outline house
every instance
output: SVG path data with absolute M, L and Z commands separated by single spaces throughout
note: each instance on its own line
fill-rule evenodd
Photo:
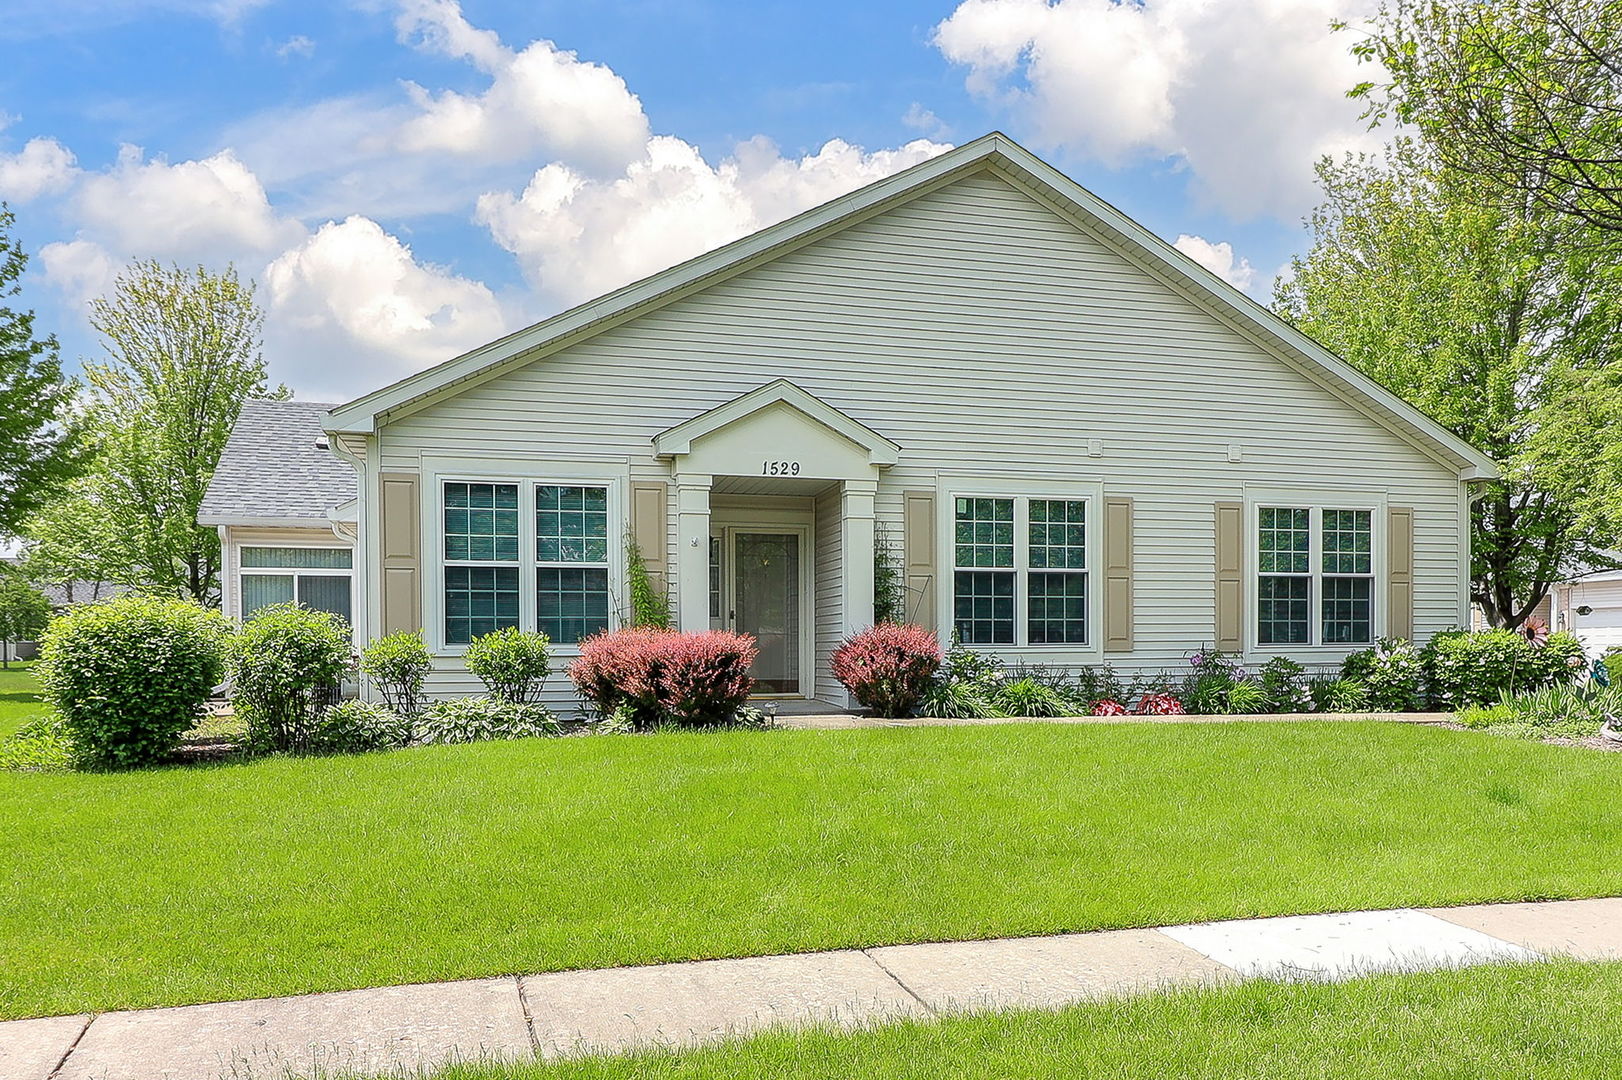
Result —
M 1622 570 L 1604 570 L 1584 574 L 1556 584 L 1553 590 L 1554 618 L 1550 624 L 1553 629 L 1571 631 L 1581 639 L 1590 657 L 1600 656 L 1614 650 L 1622 650 Z
M 580 639 L 627 616 L 627 537 L 672 597 L 682 629 L 733 628 L 758 638 L 760 692 L 846 704 L 828 661 L 842 637 L 874 620 L 875 559 L 893 557 L 904 576 L 906 617 L 1011 661 L 1148 670 L 1179 666 L 1200 647 L 1325 666 L 1385 635 L 1420 637 L 1466 621 L 1470 485 L 1496 475 L 1491 460 L 1001 134 L 996 133 L 331 410 L 320 426 L 357 478 L 354 619 L 361 639 L 421 626 L 435 658 L 431 693 L 477 692 L 459 657 L 471 637 L 507 624 L 548 632 L 562 664 Z M 276 547 L 272 507 L 343 498 L 335 482 L 317 501 L 280 480 L 278 452 L 250 512 L 254 546 Z M 573 704 L 566 681 L 553 679 L 554 706 Z
M 198 523 L 218 528 L 222 547 L 221 608 L 227 616 L 240 621 L 268 604 L 292 601 L 335 613 L 354 623 L 354 568 L 356 473 L 351 466 L 331 453 L 321 424 L 333 405 L 295 401 L 254 400 L 246 403 L 230 435 L 199 511 Z

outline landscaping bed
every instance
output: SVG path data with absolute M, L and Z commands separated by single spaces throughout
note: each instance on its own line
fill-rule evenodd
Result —
M 266 757 L 243 764 L 106 773 L 2 773 L 0 782 L 0 1016 L 12 1017 L 217 1000 L 510 973 L 922 941 L 1048 933 L 1263 915 L 1622 893 L 1617 758 L 1410 724 L 1256 724 L 1037 724 L 847 731 L 679 732 L 647 737 L 513 740 L 320 758 Z

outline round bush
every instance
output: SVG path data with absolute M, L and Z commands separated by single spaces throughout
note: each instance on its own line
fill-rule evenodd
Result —
M 247 722 L 249 744 L 260 751 L 297 753 L 307 750 L 319 717 L 333 697 L 353 662 L 349 626 L 338 616 L 289 603 L 269 606 L 258 611 L 229 642 L 229 671 L 234 709 Z
M 192 603 L 170 598 L 126 596 L 72 609 L 52 622 L 42 640 L 40 676 L 47 697 L 56 708 L 77 751 L 89 764 L 105 767 L 131 767 L 159 762 L 173 753 L 181 735 L 200 719 L 210 690 L 220 682 L 228 626 L 221 615 Z
M 521 705 L 538 694 L 550 672 L 549 638 L 543 633 L 509 627 L 474 638 L 467 647 L 464 661 L 469 670 L 483 682 L 492 697 Z
M 422 694 L 424 684 L 431 667 L 431 658 L 420 631 L 400 631 L 377 639 L 365 647 L 361 654 L 360 671 L 373 683 L 389 708 L 399 716 L 408 720 L 420 713 L 424 704 Z
M 758 652 L 751 637 L 726 631 L 682 632 L 635 627 L 594 635 L 581 643 L 579 656 L 568 668 L 569 677 L 600 718 L 619 713 L 638 730 L 648 730 L 666 724 L 701 726 L 732 723 L 754 687 L 749 671 Z
M 319 715 L 311 731 L 305 747 L 308 752 L 337 754 L 373 751 L 406 745 L 410 740 L 409 723 L 387 706 L 352 698 L 327 708 Z
M 1342 679 L 1359 684 L 1366 691 L 1366 707 L 1380 711 L 1397 712 L 1418 710 L 1424 703 L 1425 667 L 1418 649 L 1403 639 L 1383 639 L 1373 648 L 1352 653 L 1344 659 L 1341 670 Z
M 919 626 L 884 623 L 862 630 L 842 643 L 832 656 L 832 673 L 860 703 L 882 717 L 907 716 L 923 697 L 942 661 L 940 644 L 935 634 Z

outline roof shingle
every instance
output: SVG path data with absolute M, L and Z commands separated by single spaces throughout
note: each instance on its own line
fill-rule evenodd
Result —
M 321 417 L 334 406 L 315 402 L 257 400 L 246 402 L 224 450 L 199 511 L 199 523 L 215 525 L 287 519 L 288 524 L 326 522 L 328 510 L 357 496 L 355 470 L 328 450 Z

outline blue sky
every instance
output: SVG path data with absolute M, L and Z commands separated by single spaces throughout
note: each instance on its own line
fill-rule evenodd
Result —
M 704 0 L 278 2 L 274 0 L 12 0 L 0 25 L 0 190 L 34 259 L 23 299 L 60 338 L 71 367 L 98 350 L 82 312 L 131 258 L 234 264 L 260 284 L 271 373 L 308 398 L 350 397 L 991 130 L 1000 128 L 1259 299 L 1304 238 L 1300 222 L 1313 203 L 1311 164 L 1318 156 L 1375 146 L 1342 91 L 1360 76 L 1330 20 L 1363 14 L 1364 0 L 919 0 L 738 3 Z

